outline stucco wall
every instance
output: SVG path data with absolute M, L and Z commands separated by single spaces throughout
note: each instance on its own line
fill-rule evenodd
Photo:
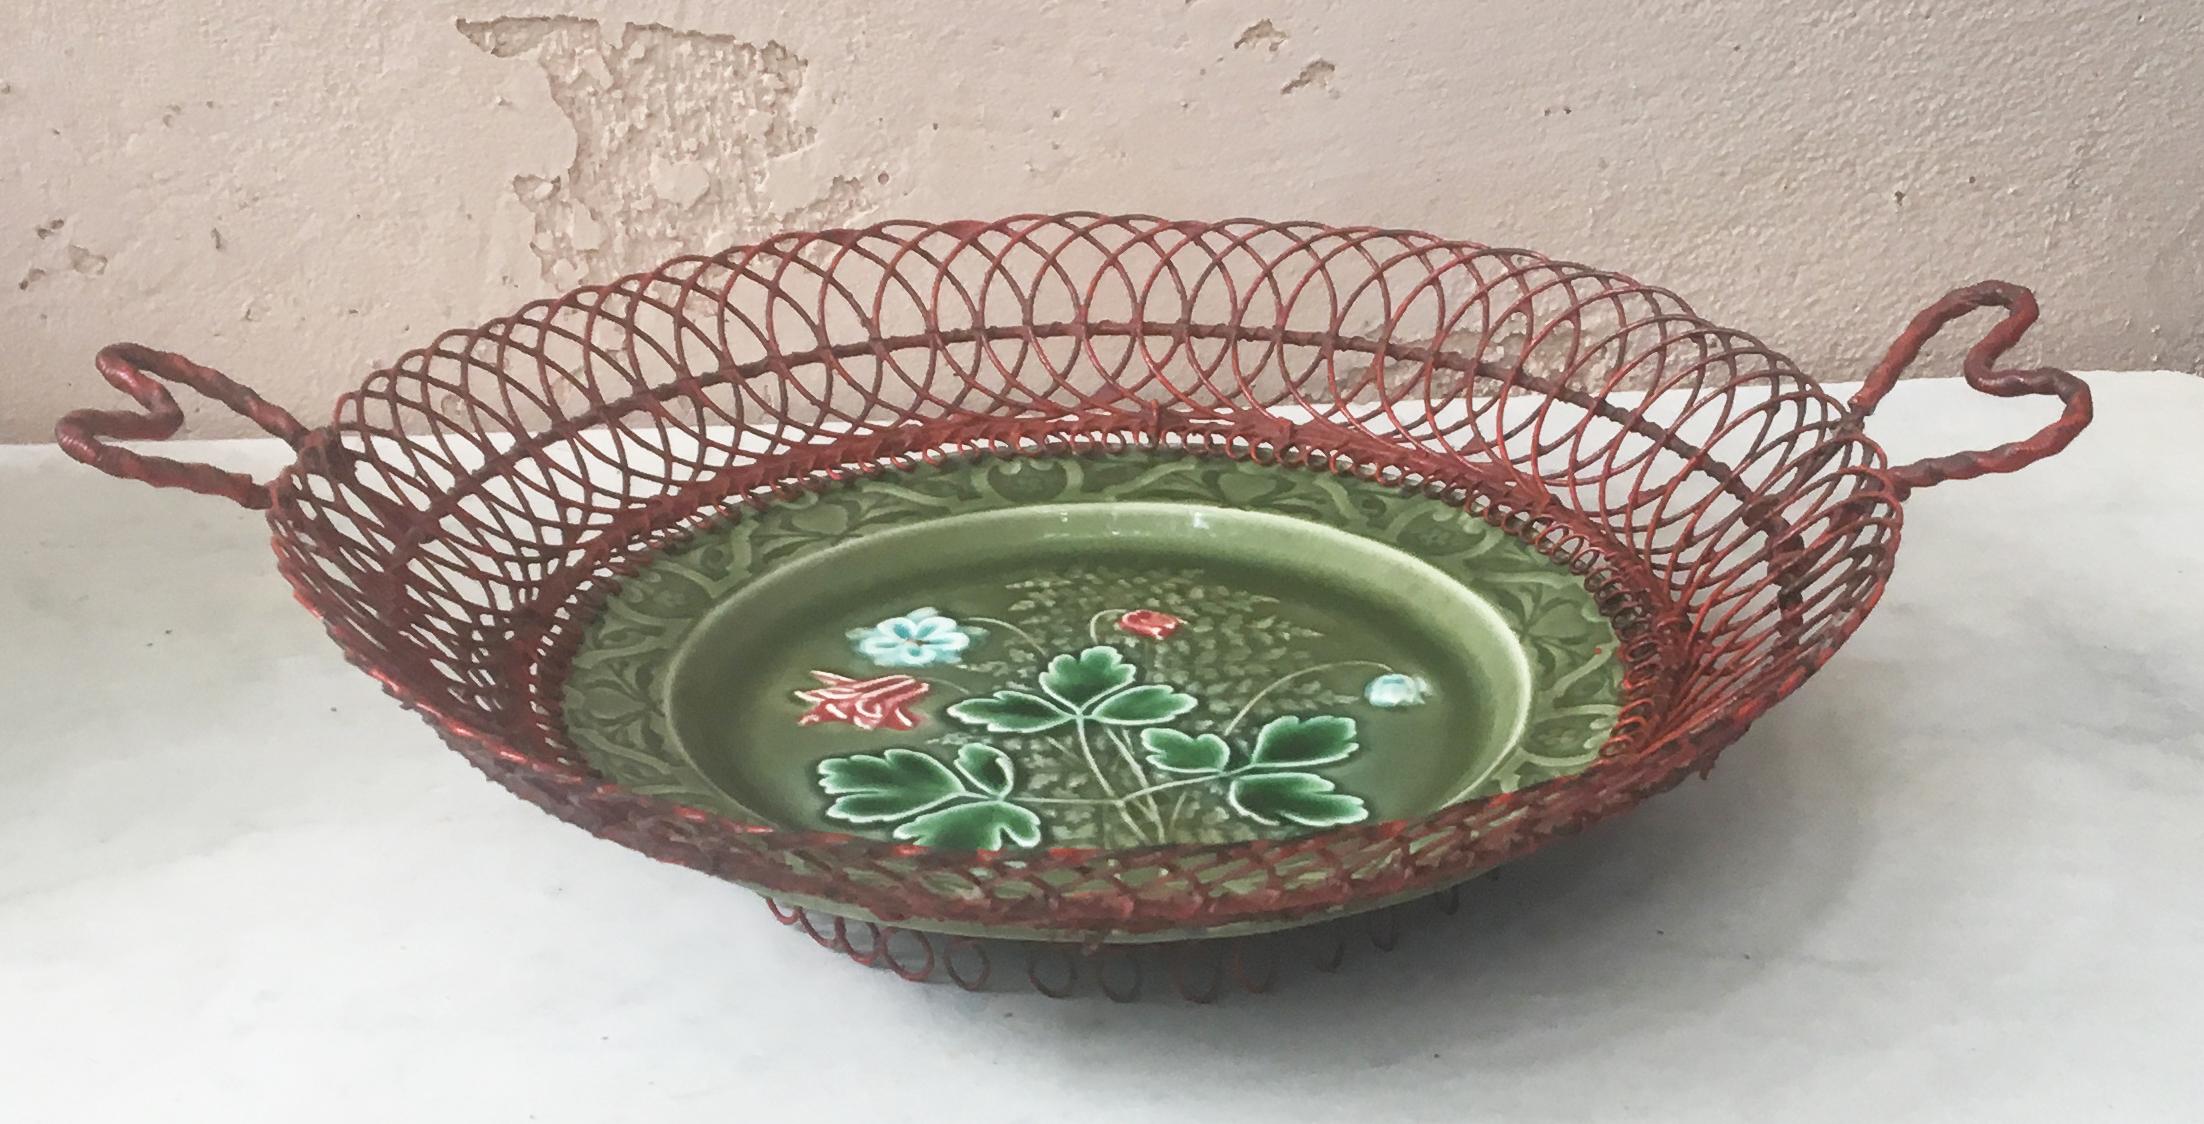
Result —
M 446 327 L 479 321 L 561 288 L 784 227 L 1076 207 L 1210 218 L 1244 214 L 1411 226 L 1590 261 L 1677 289 L 1709 317 L 1756 332 L 1825 378 L 1856 377 L 1912 311 L 1956 283 L 1997 275 L 2037 287 L 2046 311 L 2029 356 L 2079 368 L 2204 365 L 2204 6 L 2193 1 L 1611 0 L 1526 4 L 1471 0 L 814 0 L 801 4 L 580 0 L 516 11 L 490 0 L 273 4 L 231 0 L 8 0 L 0 30 L 0 439 L 42 440 L 65 408 L 119 402 L 88 365 L 95 347 L 123 337 L 194 355 L 312 418 L 369 368 Z M 192 434 L 243 433 L 239 419 L 195 408 Z

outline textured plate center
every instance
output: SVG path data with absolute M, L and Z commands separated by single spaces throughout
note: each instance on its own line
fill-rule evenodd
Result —
M 1616 715 L 1615 635 L 1576 576 L 1459 508 L 1412 492 L 1320 472 L 1169 454 L 1133 453 L 922 467 L 795 497 L 709 532 L 645 566 L 610 597 L 576 655 L 564 698 L 569 735 L 594 765 L 622 785 L 751 822 L 836 831 L 944 848 L 1123 847 L 1284 837 L 1342 825 L 1416 817 L 1461 800 L 1576 772 L 1594 759 Z
M 935 846 L 1129 846 L 1167 842 L 1216 842 L 1428 813 L 1489 777 L 1522 730 L 1531 688 L 1527 662 L 1503 618 L 1472 590 L 1427 563 L 1373 540 L 1285 516 L 1183 503 L 1049 504 L 948 517 L 857 539 L 772 572 L 715 608 L 678 653 L 664 701 L 679 748 L 728 796 L 768 821 L 855 831 L 882 825 L 897 838 Z

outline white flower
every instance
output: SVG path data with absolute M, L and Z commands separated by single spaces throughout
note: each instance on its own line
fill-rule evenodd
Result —
M 1426 701 L 1430 690 L 1430 683 L 1418 677 L 1397 673 L 1386 673 L 1371 679 L 1366 685 L 1363 693 L 1367 702 L 1380 708 L 1393 709 L 1419 705 Z
M 977 630 L 965 628 L 932 607 L 922 607 L 880 622 L 870 628 L 852 630 L 847 634 L 857 652 L 879 667 L 920 667 L 961 662 L 962 655 L 977 638 Z

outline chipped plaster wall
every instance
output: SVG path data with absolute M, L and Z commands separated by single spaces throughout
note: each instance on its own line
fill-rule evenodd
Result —
M 512 190 L 534 217 L 533 249 L 547 281 L 561 288 L 600 280 L 704 246 L 719 246 L 774 230 L 850 223 L 876 208 L 886 177 L 836 176 L 813 198 L 785 204 L 768 187 L 772 163 L 816 144 L 816 129 L 800 122 L 796 110 L 808 69 L 806 61 L 775 40 L 756 45 L 730 35 L 629 23 L 618 28 L 580 17 L 505 17 L 455 23 L 459 34 L 497 58 L 528 58 L 540 66 L 551 100 L 573 129 L 573 158 L 557 175 L 516 174 Z
M 486 319 L 563 287 L 784 227 L 1073 207 L 1207 217 L 1247 214 L 1414 226 L 1594 261 L 1677 289 L 1711 317 L 1753 330 L 1828 378 L 1856 377 L 1910 312 L 1955 283 L 1995 274 L 2037 286 L 2047 313 L 2028 355 L 2081 368 L 2204 365 L 2204 8 L 2188 0 L 1842 2 L 1835 0 L 1568 0 L 1532 5 L 1460 0 L 819 0 L 803 5 L 703 5 L 672 0 L 568 0 L 540 10 L 432 0 L 258 4 L 240 0 L 11 0 L 0 13 L 0 382 L 0 440 L 42 440 L 65 408 L 121 402 L 89 368 L 97 345 L 125 337 L 193 354 L 312 418 L 370 367 L 443 328 Z M 240 420 L 189 405 L 195 435 L 244 433 Z

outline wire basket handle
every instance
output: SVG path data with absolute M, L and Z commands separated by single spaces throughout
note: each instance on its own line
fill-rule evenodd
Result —
M 109 443 L 105 440 L 161 440 L 175 435 L 184 418 L 175 398 L 157 379 L 189 387 L 248 418 L 265 431 L 297 449 L 308 432 L 292 415 L 217 371 L 178 355 L 130 343 L 118 343 L 101 349 L 94 364 L 109 383 L 135 400 L 145 412 L 85 409 L 70 412 L 56 424 L 55 439 L 68 455 L 111 476 L 226 498 L 252 510 L 267 509 L 271 503 L 270 486 L 216 466 L 138 453 Z
M 2033 293 L 2023 286 L 1992 280 L 1953 290 L 1914 318 L 1849 403 L 1857 418 L 1864 422 L 1925 345 L 1946 324 L 1976 309 L 1993 306 L 2008 309 L 2007 315 L 1967 352 L 1961 370 L 1968 384 L 1976 390 L 2003 398 L 2046 393 L 2063 401 L 2063 414 L 2036 434 L 1983 451 L 1967 451 L 1927 458 L 1887 470 L 1901 496 L 1921 486 L 1997 473 L 2009 473 L 2064 449 L 2093 418 L 2093 405 L 2089 386 L 2067 371 L 2053 368 L 1998 370 L 1993 365 L 2036 321 L 2039 309 Z

